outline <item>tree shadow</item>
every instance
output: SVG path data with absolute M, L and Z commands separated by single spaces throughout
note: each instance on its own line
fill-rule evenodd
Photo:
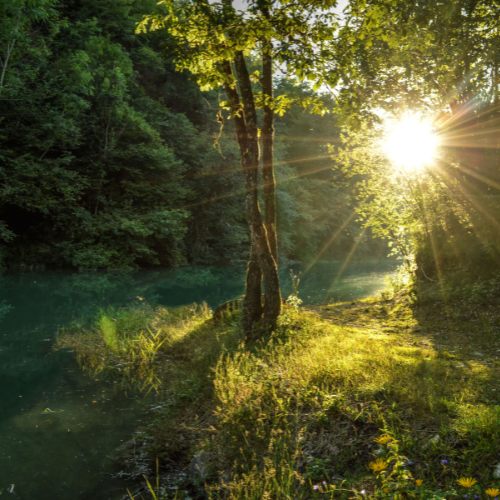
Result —
M 175 332 L 162 345 L 149 368 L 154 372 L 154 378 L 160 382 L 153 393 L 145 424 L 139 421 L 137 432 L 119 451 L 127 467 L 125 476 L 143 482 L 143 475 L 154 478 L 156 471 L 155 458 L 160 462 L 162 481 L 176 486 L 183 485 L 187 488 L 193 489 L 193 479 L 201 474 L 200 468 L 206 467 L 194 453 L 198 443 L 206 438 L 209 427 L 213 423 L 216 401 L 213 382 L 216 366 L 221 357 L 236 352 L 242 341 L 239 313 L 235 312 L 216 322 L 210 317 L 192 326 L 181 322 L 170 326 L 183 331 L 178 337 Z M 111 379 L 118 380 L 125 390 L 132 390 L 135 398 L 143 398 L 149 389 L 144 381 L 151 377 L 151 373 L 124 369 L 124 364 L 133 361 L 112 359 L 113 366 L 99 373 L 99 377 L 107 376 Z M 100 356 L 99 347 L 89 354 L 79 357 L 78 349 L 81 344 L 77 343 L 73 346 L 82 369 L 92 374 L 95 355 Z M 153 319 L 151 328 L 161 328 L 161 317 L 157 325 Z
M 497 457 L 492 443 L 498 442 L 499 395 L 498 390 L 499 370 L 498 357 L 498 313 L 489 307 L 473 310 L 457 306 L 451 308 L 438 301 L 427 303 L 396 300 L 368 299 L 362 301 L 321 306 L 317 309 L 322 317 L 344 327 L 365 330 L 368 336 L 373 331 L 390 338 L 391 345 L 401 352 L 389 351 L 384 356 L 393 356 L 384 365 L 386 380 L 372 393 L 360 394 L 361 399 L 379 401 L 387 413 L 388 420 L 393 419 L 411 432 L 416 443 L 412 448 L 423 457 L 435 456 L 438 464 L 440 456 L 454 456 L 470 469 L 486 474 Z M 358 359 L 358 369 L 376 375 L 372 359 Z M 317 380 L 318 385 L 326 380 Z

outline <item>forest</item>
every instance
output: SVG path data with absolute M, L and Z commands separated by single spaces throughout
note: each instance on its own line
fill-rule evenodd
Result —
M 184 264 L 225 264 L 246 259 L 247 243 L 242 176 L 231 122 L 224 127 L 217 110 L 222 99 L 218 91 L 202 92 L 186 72 L 175 71 L 175 39 L 160 33 L 134 36 L 135 26 L 156 4 L 148 1 L 24 2 L 12 1 L 2 2 L 1 22 L 2 64 L 1 91 L 1 187 L 0 214 L 1 260 L 5 268 L 129 269 L 151 267 L 172 267 Z M 285 117 L 278 119 L 278 155 L 280 239 L 283 257 L 292 260 L 310 259 L 331 233 L 340 228 L 353 207 L 353 187 L 350 181 L 323 164 L 328 161 L 328 144 L 338 139 L 339 131 L 335 116 L 312 114 L 295 105 Z M 346 255 L 362 227 L 353 220 L 345 228 L 329 254 Z M 281 78 L 277 92 L 303 99 L 314 96 L 310 87 Z M 367 251 L 384 255 L 384 245 L 373 243 Z M 325 108 L 331 107 L 331 98 L 323 96 Z
M 0 496 L 46 499 L 407 499 L 500 498 L 500 155 L 500 7 L 496 0 L 159 0 L 1 0 L 0 13 L 0 393 L 4 403 L 0 413 Z

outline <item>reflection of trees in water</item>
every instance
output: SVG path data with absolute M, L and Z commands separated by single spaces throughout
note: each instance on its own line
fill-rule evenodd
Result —
M 226 301 L 238 297 L 243 291 L 244 268 L 238 267 L 217 268 L 213 267 L 186 267 L 173 270 L 161 270 L 124 273 L 65 273 L 61 272 L 27 273 L 2 277 L 0 283 L 0 318 L 3 330 L 18 336 L 53 337 L 56 330 L 69 322 L 77 320 L 84 323 L 94 318 L 101 308 L 133 304 L 143 300 L 153 305 L 176 306 L 185 305 L 195 302 L 206 302 L 213 308 Z M 354 276 L 361 276 L 374 271 L 389 272 L 394 268 L 394 263 L 364 262 L 351 264 L 340 279 L 335 279 L 341 263 L 328 262 L 319 263 L 304 274 L 298 269 L 301 279 L 301 296 L 307 302 L 316 302 L 326 299 L 324 291 L 334 291 L 336 299 L 350 298 L 351 289 L 359 288 L 358 296 L 368 284 L 362 280 L 354 286 L 348 282 Z M 291 293 L 289 270 L 282 266 L 282 279 L 284 295 Z M 368 286 L 370 294 L 374 287 Z

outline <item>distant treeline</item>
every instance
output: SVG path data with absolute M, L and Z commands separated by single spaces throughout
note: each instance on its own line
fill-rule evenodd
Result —
M 171 59 L 173 41 L 164 33 L 135 36 L 134 29 L 142 15 L 154 9 L 155 0 L 39 0 L 3 0 L 0 8 L 0 262 L 5 267 L 40 267 L 90 269 L 172 266 L 188 263 L 222 264 L 245 259 L 248 237 L 245 224 L 243 183 L 230 121 L 223 124 L 217 113 L 219 96 L 215 93 L 201 93 L 187 75 L 176 72 Z M 356 244 L 362 254 L 385 255 L 384 243 L 370 240 L 353 217 L 353 185 L 332 168 L 326 145 L 339 135 L 333 115 L 315 116 L 297 107 L 279 121 L 277 142 L 280 251 L 284 258 L 309 261 L 320 254 L 321 258 L 344 258 Z M 311 91 L 282 80 L 289 92 L 306 93 Z

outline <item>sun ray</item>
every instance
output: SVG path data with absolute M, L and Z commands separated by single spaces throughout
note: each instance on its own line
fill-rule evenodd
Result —
M 500 132 L 500 125 L 494 128 L 490 128 L 486 130 L 478 130 L 475 125 L 471 125 L 469 129 L 464 127 L 454 131 L 448 131 L 443 135 L 442 142 L 443 146 L 463 149 L 467 148 L 498 149 L 500 144 L 493 142 L 486 141 L 490 138 L 495 139 Z
M 344 260 L 331 285 L 330 289 L 332 290 L 335 285 L 340 279 L 351 261 L 365 234 L 367 230 L 364 226 L 355 239 L 351 248 Z
M 500 232 L 500 223 L 495 216 L 492 214 L 483 206 L 477 201 L 478 195 L 474 195 L 473 191 L 477 190 L 470 183 L 465 180 L 451 184 L 450 179 L 455 180 L 447 170 L 439 169 L 438 172 L 442 180 L 446 183 L 447 187 L 450 191 L 455 190 L 455 192 L 458 190 L 461 196 L 469 202 L 472 207 L 478 211 L 483 216 Z M 453 166 L 457 166 L 454 163 Z
M 321 257 L 331 246 L 335 242 L 342 232 L 348 225 L 352 221 L 356 214 L 357 213 L 353 210 L 347 219 L 343 223 L 331 236 L 323 245 L 318 253 L 311 261 L 306 267 L 303 272 L 304 275 L 309 272 L 314 265 L 318 262 Z
M 318 155 L 288 160 L 288 159 L 274 161 L 274 166 L 278 167 L 286 165 L 292 165 L 310 162 L 316 162 L 322 160 L 331 160 L 331 154 L 326 154 L 322 155 Z M 226 174 L 233 174 L 241 171 L 241 167 L 239 164 L 232 167 L 219 169 L 215 168 L 210 171 L 199 172 L 191 177 L 194 179 L 198 179 L 208 177 L 218 176 Z M 322 170 L 326 170 L 332 168 L 329 164 L 319 168 L 312 169 L 307 173 L 316 173 Z
M 422 187 L 419 181 L 418 186 L 422 202 L 422 210 L 425 215 L 426 219 L 426 229 L 427 235 L 431 245 L 431 249 L 439 288 L 446 308 L 448 308 L 448 296 L 446 290 L 444 286 L 444 278 L 443 271 L 441 265 L 441 260 L 439 254 L 438 248 L 435 239 L 434 231 L 429 226 L 427 216 L 429 209 L 426 203 L 425 197 L 422 191 Z
M 481 182 L 487 186 L 491 187 L 500 191 L 500 183 L 495 180 L 480 173 L 471 168 L 467 168 L 459 162 L 457 162 L 452 164 L 452 166 L 459 170 L 464 174 L 468 176 L 472 177 Z
M 211 204 L 237 196 L 244 196 L 245 192 L 245 187 L 231 192 L 225 193 L 218 196 L 214 196 L 207 200 L 203 200 L 177 206 L 176 209 L 188 209 Z M 312 175 L 332 168 L 330 164 L 325 164 L 313 169 L 310 169 L 304 172 L 299 172 L 295 171 L 293 175 L 289 175 L 284 178 L 278 180 L 277 184 L 282 185 L 287 182 Z M 329 154 L 328 158 L 330 158 Z
M 414 175 L 419 173 L 435 161 L 436 156 L 439 143 L 439 138 L 435 131 L 431 120 L 423 117 L 418 113 L 414 112 L 408 112 L 395 119 L 390 119 L 386 120 L 384 128 L 384 134 L 380 145 L 384 154 L 389 160 L 395 169 L 406 175 Z

